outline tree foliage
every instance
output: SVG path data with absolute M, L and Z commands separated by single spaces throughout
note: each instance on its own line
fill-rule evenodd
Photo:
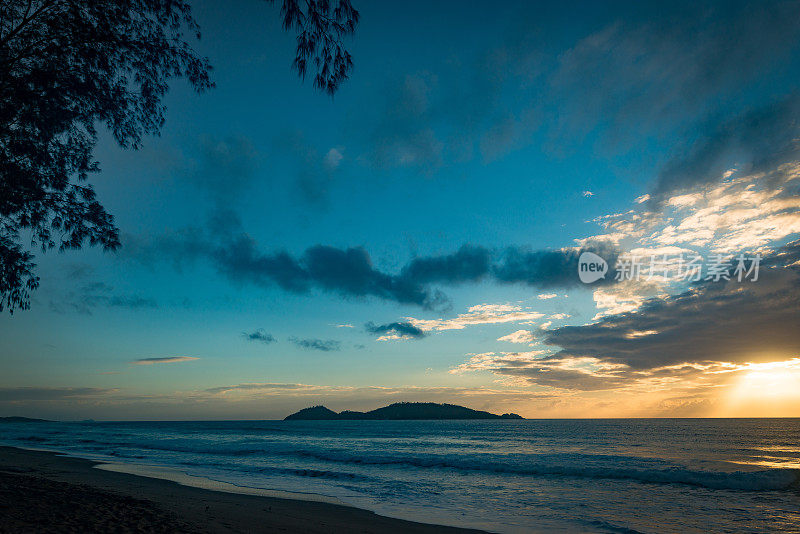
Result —
M 197 55 L 188 40 L 201 38 L 189 4 L 183 0 L 4 0 L 0 5 L 0 311 L 29 308 L 30 294 L 39 285 L 31 250 L 76 249 L 88 244 L 114 250 L 121 244 L 112 216 L 103 208 L 87 178 L 100 169 L 93 156 L 99 128 L 106 128 L 122 148 L 138 149 L 144 136 L 158 134 L 166 119 L 163 99 L 173 78 L 184 77 L 197 92 L 213 88 L 208 59 Z M 304 78 L 311 64 L 315 70 L 314 87 L 332 95 L 352 71 L 352 60 L 341 40 L 354 32 L 359 14 L 348 1 L 284 0 L 281 11 L 284 29 L 297 31 L 297 47 L 293 68 Z

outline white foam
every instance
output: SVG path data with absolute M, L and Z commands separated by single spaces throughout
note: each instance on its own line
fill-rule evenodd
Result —
M 347 504 L 334 497 L 319 494 L 283 491 L 242 486 L 199 476 L 190 475 L 177 469 L 160 466 L 119 463 L 103 463 L 95 466 L 97 469 L 171 481 L 186 486 L 223 492 L 286 499 L 319 502 L 347 506 Z

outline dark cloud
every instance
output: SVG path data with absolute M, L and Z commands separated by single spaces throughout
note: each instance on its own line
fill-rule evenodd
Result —
M 348 295 L 363 296 L 373 296 L 402 303 L 415 304 L 430 308 L 438 304 L 441 299 L 438 294 L 422 287 L 416 280 L 384 273 L 374 268 L 367 252 L 362 248 L 351 248 L 343 250 L 327 246 L 318 245 L 307 249 L 303 258 L 303 262 L 309 275 L 321 287 Z
M 92 388 L 88 387 L 64 388 L 30 387 L 12 387 L 10 388 L 0 388 L 0 402 L 31 401 L 48 401 L 71 400 L 101 396 L 117 391 L 113 389 Z
M 451 284 L 462 282 L 477 281 L 489 273 L 492 260 L 492 252 L 485 248 L 467 244 L 461 246 L 455 254 L 427 257 L 414 258 L 402 271 L 402 277 L 413 280 L 421 284 L 443 282 Z
M 667 142 L 693 135 L 699 122 L 713 115 L 728 116 L 752 104 L 753 88 L 761 84 L 792 90 L 797 85 L 796 62 L 800 48 L 800 6 L 795 2 L 754 2 L 645 4 L 628 5 L 622 10 L 607 10 L 610 16 L 592 17 L 587 25 L 575 26 L 574 22 L 523 4 L 512 10 L 502 42 L 487 42 L 475 56 L 461 54 L 435 72 L 418 71 L 390 80 L 380 93 L 384 101 L 376 116 L 365 117 L 366 159 L 379 168 L 401 167 L 429 173 L 449 164 L 472 160 L 478 155 L 487 162 L 537 140 L 536 132 L 542 131 L 552 140 L 550 149 L 562 152 L 586 139 L 599 139 L 606 149 L 627 150 L 655 137 Z M 560 29 L 567 25 L 581 32 L 572 43 L 562 46 L 564 35 Z
M 259 329 L 255 331 L 250 333 L 243 332 L 242 336 L 249 341 L 259 342 L 264 344 L 268 344 L 273 343 L 277 341 L 275 337 L 270 334 L 266 333 L 264 329 Z
M 70 292 L 62 296 L 51 299 L 49 304 L 51 311 L 58 313 L 74 312 L 91 315 L 95 309 L 100 308 L 153 309 L 159 307 L 155 299 L 134 295 L 121 295 L 113 293 L 113 287 L 101 282 L 83 285 L 79 290 Z
M 374 267 L 367 251 L 363 247 L 339 248 L 322 245 L 311 246 L 297 258 L 285 251 L 262 251 L 254 239 L 242 231 L 235 215 L 230 215 L 213 229 L 206 231 L 194 228 L 150 240 L 149 245 L 142 239 L 132 238 L 133 247 L 127 253 L 141 262 L 171 261 L 178 268 L 199 258 L 209 260 L 219 272 L 235 283 L 268 287 L 276 285 L 287 291 L 305 293 L 315 288 L 349 297 L 370 297 L 432 309 L 445 307 L 448 301 L 444 294 L 430 285 L 453 285 L 485 279 L 506 283 L 520 283 L 536 287 L 573 286 L 580 283 L 577 274 L 577 261 L 583 251 L 594 251 L 613 266 L 619 253 L 611 244 L 603 242 L 590 243 L 579 248 L 532 251 L 511 247 L 499 253 L 474 245 L 464 245 L 452 254 L 414 258 L 396 274 L 384 272 Z M 597 282 L 597 284 L 614 283 L 613 276 Z
M 554 358 L 579 357 L 597 358 L 609 364 L 623 364 L 635 370 L 645 370 L 684 363 L 716 361 L 739 363 L 751 361 L 770 361 L 798 354 L 800 346 L 800 267 L 795 263 L 800 253 L 800 240 L 788 245 L 764 261 L 757 281 L 708 282 L 679 295 L 648 300 L 638 311 L 604 318 L 594 324 L 562 327 L 548 331 L 545 342 L 561 348 Z
M 492 267 L 493 277 L 500 282 L 509 283 L 521 283 L 542 288 L 557 287 L 568 287 L 582 284 L 577 276 L 579 256 L 584 252 L 592 252 L 603 258 L 609 264 L 609 271 L 612 271 L 620 253 L 619 249 L 610 243 L 602 242 L 598 242 L 578 248 L 571 248 L 556 250 L 536 250 L 532 251 L 514 247 L 506 249 L 501 255 L 501 260 Z M 607 275 L 606 277 L 597 281 L 594 285 L 605 285 L 615 283 L 614 276 Z
M 610 374 L 602 375 L 592 374 L 578 370 L 558 368 L 551 365 L 534 365 L 528 366 L 501 367 L 494 369 L 495 373 L 514 377 L 523 378 L 538 385 L 566 389 L 571 389 L 585 391 L 595 391 L 612 389 L 624 386 L 629 384 L 629 380 L 626 376 Z
M 366 332 L 380 336 L 387 335 L 396 335 L 403 338 L 422 338 L 426 335 L 422 330 L 407 322 L 395 322 L 379 325 L 370 322 L 365 325 Z
M 797 158 L 800 153 L 800 94 L 794 93 L 786 98 L 762 107 L 750 110 L 734 118 L 718 124 L 712 123 L 707 128 L 707 132 L 691 146 L 670 160 L 661 171 L 655 184 L 653 196 L 654 201 L 661 201 L 669 194 L 718 181 L 724 172 L 735 165 L 740 172 L 772 171 L 781 164 Z
M 439 293 L 429 290 L 409 279 L 384 273 L 374 268 L 368 253 L 361 247 L 342 249 L 320 245 L 308 248 L 300 258 L 295 258 L 285 252 L 263 253 L 257 250 L 255 242 L 248 236 L 243 234 L 213 249 L 212 257 L 219 270 L 229 278 L 238 282 L 247 282 L 263 286 L 275 283 L 286 290 L 300 293 L 307 292 L 312 286 L 350 297 L 365 297 L 370 296 L 406 304 L 413 304 L 428 308 L 435 307 L 443 300 Z
M 195 228 L 149 240 L 129 238 L 133 245 L 126 253 L 138 261 L 150 264 L 160 261 L 171 261 L 178 269 L 200 258 L 210 261 L 219 272 L 235 283 L 268 287 L 276 285 L 287 291 L 304 294 L 314 287 L 350 297 L 372 297 L 430 308 L 440 305 L 445 300 L 441 293 L 426 288 L 411 279 L 381 272 L 373 266 L 369 254 L 361 247 L 342 249 L 321 245 L 308 248 L 299 258 L 284 251 L 262 252 L 253 238 L 245 233 L 238 233 L 225 236 L 215 236 L 213 231 L 206 232 Z
M 265 253 L 258 250 L 256 242 L 246 234 L 240 234 L 229 241 L 216 246 L 209 252 L 210 258 L 219 271 L 233 281 L 240 283 L 250 283 L 261 286 L 278 285 L 283 289 L 295 292 L 304 292 L 308 290 L 311 281 L 306 271 L 295 258 L 284 251 Z
M 326 352 L 333 351 L 339 351 L 341 348 L 341 342 L 334 340 L 324 340 L 313 338 L 306 338 L 302 339 L 293 337 L 288 339 L 296 345 L 302 348 L 312 350 L 317 350 Z
M 644 133 L 667 140 L 690 136 L 697 131 L 697 121 L 715 115 L 729 115 L 745 102 L 750 88 L 769 79 L 773 87 L 793 87 L 798 80 L 788 66 L 797 56 L 800 32 L 800 6 L 792 2 L 731 2 L 722 4 L 698 3 L 677 3 L 655 6 L 642 5 L 626 11 L 622 20 L 615 20 L 592 32 L 559 55 L 556 68 L 550 78 L 559 126 L 558 139 L 567 141 L 594 130 L 602 130 L 606 141 L 627 146 L 641 142 Z

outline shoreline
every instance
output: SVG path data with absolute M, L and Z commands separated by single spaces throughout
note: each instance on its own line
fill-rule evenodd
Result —
M 477 533 L 483 531 L 396 519 L 342 503 L 326 502 L 327 497 L 242 487 L 224 483 L 217 487 L 201 487 L 183 484 L 188 480 L 172 480 L 146 475 L 136 464 L 116 464 L 63 455 L 56 452 L 0 446 L 0 531 L 35 532 L 102 532 L 111 529 L 135 532 L 205 532 L 214 533 L 291 532 L 319 533 L 326 532 L 399 533 Z M 190 478 L 210 480 L 183 475 Z
M 105 461 L 94 466 L 94 468 L 107 471 L 163 480 L 174 482 L 182 486 L 190 487 L 228 493 L 301 501 L 320 502 L 348 507 L 354 507 L 334 497 L 322 494 L 295 492 L 237 485 L 233 483 L 216 480 L 212 478 L 188 474 L 176 468 L 154 465 Z

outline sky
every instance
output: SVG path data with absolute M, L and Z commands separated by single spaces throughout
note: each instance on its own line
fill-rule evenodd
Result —
M 101 201 L 115 218 L 124 245 L 116 252 L 88 249 L 36 255 L 41 282 L 29 310 L 0 316 L 0 414 L 65 419 L 273 419 L 317 403 L 336 409 L 371 409 L 400 400 L 446 402 L 529 417 L 733 417 L 800 416 L 800 3 L 527 3 L 452 2 L 354 3 L 362 18 L 349 44 L 355 70 L 332 99 L 290 71 L 295 39 L 280 28 L 279 7 L 254 0 L 231 2 L 192 2 L 203 36 L 193 46 L 212 61 L 215 88 L 199 95 L 180 79 L 170 87 L 165 128 L 136 151 L 124 150 L 103 133 L 95 154 L 102 170 L 91 178 Z M 583 284 L 578 271 L 584 251 L 608 262 L 606 277 Z M 683 260 L 702 259 L 699 280 L 685 275 Z M 638 277 L 624 275 L 638 261 Z

